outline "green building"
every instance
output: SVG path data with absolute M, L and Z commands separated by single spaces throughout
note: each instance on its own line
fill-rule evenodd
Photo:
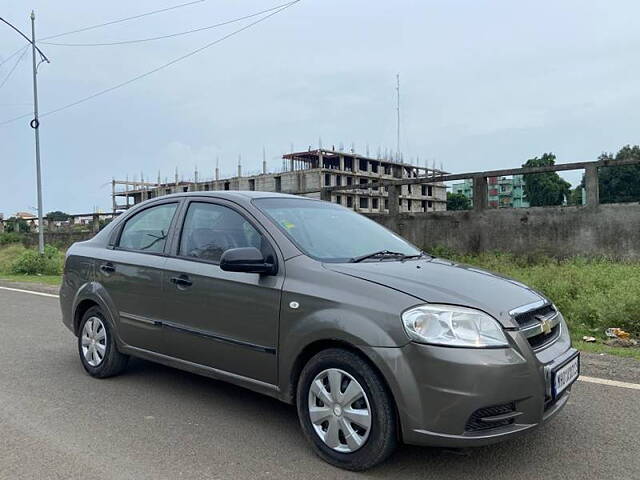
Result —
M 488 177 L 488 204 L 490 208 L 525 208 L 530 206 L 524 195 L 524 181 L 522 175 L 515 175 L 512 177 Z M 462 194 L 473 201 L 473 179 L 465 179 L 463 182 L 452 185 L 452 192 Z

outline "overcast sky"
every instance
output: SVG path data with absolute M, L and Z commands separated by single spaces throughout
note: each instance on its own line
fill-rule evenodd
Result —
M 402 149 L 405 159 L 434 160 L 451 172 L 520 166 L 528 158 L 552 150 L 561 162 L 593 160 L 603 151 L 615 151 L 625 144 L 639 143 L 640 92 L 639 29 L 640 4 L 636 1 L 443 1 L 303 0 L 291 8 L 211 48 L 130 85 L 42 119 L 41 134 L 45 211 L 60 210 L 79 214 L 99 208 L 110 211 L 110 178 L 167 176 L 172 178 L 176 165 L 184 178 L 192 177 L 196 165 L 203 176 L 212 177 L 217 156 L 224 175 L 233 175 L 240 154 L 244 170 L 259 170 L 264 146 L 270 169 L 281 166 L 280 156 L 291 148 L 306 149 L 322 138 L 323 146 L 354 144 L 357 152 L 395 147 L 395 74 L 401 73 Z M 40 110 L 44 113 L 139 75 L 229 33 L 253 20 L 193 34 L 145 43 L 95 47 L 40 45 L 52 62 L 39 68 Z M 208 0 L 180 9 L 50 40 L 69 43 L 101 43 L 157 36 L 206 26 L 275 6 L 287 0 Z M 28 33 L 30 8 L 36 9 L 39 38 L 183 3 L 189 0 L 162 0 L 91 2 L 84 0 L 0 0 L 0 15 Z M 7 216 L 36 206 L 33 134 L 26 119 L 0 127 L 0 211 Z M 31 111 L 31 57 L 26 54 L 0 92 L 0 122 Z M 0 62 L 25 43 L 16 33 L 0 23 Z M 14 64 L 13 58 L 0 67 L 0 84 Z M 567 177 L 576 184 L 580 173 Z

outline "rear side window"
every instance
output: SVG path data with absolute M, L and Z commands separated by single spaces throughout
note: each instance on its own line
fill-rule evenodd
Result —
M 222 254 L 227 250 L 232 248 L 253 247 L 260 249 L 264 252 L 264 242 L 260 233 L 241 215 L 230 208 L 215 204 L 194 202 L 190 204 L 185 220 L 181 236 L 179 252 L 180 256 L 196 258 L 218 263 Z
M 119 247 L 125 249 L 135 250 L 153 253 L 163 253 L 165 246 L 167 237 L 171 223 L 177 207 L 176 203 L 164 204 L 149 208 L 137 214 L 126 222 L 120 236 Z

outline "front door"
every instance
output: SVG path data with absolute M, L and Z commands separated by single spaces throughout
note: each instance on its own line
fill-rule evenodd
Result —
M 277 378 L 276 354 L 281 291 L 284 275 L 282 266 L 277 275 L 263 275 L 251 273 L 226 272 L 219 268 L 219 259 L 226 249 L 252 246 L 261 249 L 266 257 L 276 258 L 276 251 L 261 226 L 233 203 L 220 200 L 191 200 L 186 208 L 182 221 L 182 228 L 171 257 L 167 259 L 163 281 L 165 304 L 163 323 L 169 355 L 185 360 L 275 385 Z

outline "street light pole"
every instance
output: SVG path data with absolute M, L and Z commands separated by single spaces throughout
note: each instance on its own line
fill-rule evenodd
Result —
M 35 14 L 33 10 L 30 17 L 31 21 L 32 39 L 31 37 L 32 55 L 33 79 L 34 113 L 34 117 L 30 125 L 34 129 L 35 137 L 36 170 L 37 180 L 37 197 L 38 219 L 38 246 L 40 255 L 44 254 L 44 230 L 43 209 L 42 192 L 41 169 L 40 154 L 39 131 L 38 106 L 37 76 L 35 22 Z

